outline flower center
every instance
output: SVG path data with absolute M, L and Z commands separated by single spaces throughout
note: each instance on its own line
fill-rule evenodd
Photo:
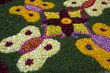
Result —
M 43 4 L 43 6 L 47 6 L 47 4 Z
M 92 50 L 93 49 L 91 45 L 89 44 L 88 43 L 85 47 L 89 50 Z
M 20 9 L 16 9 L 17 12 L 20 12 Z
M 61 23 L 65 25 L 66 23 L 68 25 L 72 23 L 72 20 L 69 18 L 63 18 L 62 20 L 61 18 Z
M 50 44 L 49 44 L 44 47 L 47 51 L 52 49 L 52 45 Z
M 99 29 L 102 31 L 106 31 L 106 29 L 102 28 Z
M 25 33 L 25 35 L 31 35 L 33 33 L 29 30 L 28 29 Z
M 9 47 L 13 45 L 13 44 L 14 43 L 10 42 L 7 41 L 5 45 L 7 47 Z
M 30 0 L 30 2 L 34 2 L 36 0 Z
M 33 59 L 28 59 L 25 61 L 25 65 L 31 66 L 33 63 Z

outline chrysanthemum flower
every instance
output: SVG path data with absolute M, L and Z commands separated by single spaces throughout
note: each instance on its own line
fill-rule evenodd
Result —
M 21 56 L 17 64 L 17 66 L 21 72 L 35 71 L 40 69 L 43 65 L 48 57 L 50 57 L 56 54 L 60 49 L 60 43 L 56 40 L 55 40 L 41 36 L 40 32 L 38 28 L 34 26 L 28 26 L 23 29 L 17 34 L 13 36 L 3 39 L 0 43 L 0 52 L 5 53 L 17 52 L 21 54 L 23 54 L 23 56 Z

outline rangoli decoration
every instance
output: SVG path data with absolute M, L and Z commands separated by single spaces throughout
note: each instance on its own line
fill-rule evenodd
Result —
M 70 37 L 74 38 L 77 34 L 84 35 L 88 36 L 81 39 L 78 39 L 75 44 L 78 49 L 84 54 L 90 56 L 95 59 L 96 59 L 99 64 L 104 68 L 110 71 L 110 33 L 110 26 L 107 25 L 103 23 L 98 22 L 93 25 L 91 30 L 88 25 L 90 23 L 87 21 L 90 21 L 89 16 L 97 16 L 97 17 L 101 15 L 105 9 L 110 7 L 110 0 L 69 0 L 64 2 L 64 5 L 67 7 L 73 7 L 71 8 L 80 7 L 76 10 L 67 8 L 68 9 L 62 9 L 58 11 L 43 11 L 46 9 L 50 9 L 54 7 L 55 5 L 52 3 L 48 2 L 44 2 L 41 0 L 24 0 L 24 3 L 26 3 L 22 6 L 14 6 L 9 9 L 9 13 L 23 16 L 26 21 L 27 19 L 27 22 L 36 22 L 40 20 L 41 18 L 41 27 L 43 27 L 42 31 L 43 30 L 44 30 L 42 34 L 41 35 L 40 30 L 38 27 L 32 26 L 28 26 L 24 28 L 18 33 L 15 35 L 8 37 L 4 39 L 0 42 L 0 52 L 3 53 L 7 54 L 8 53 L 16 52 L 22 55 L 19 59 L 16 65 L 18 69 L 22 72 L 37 71 L 42 68 L 46 60 L 59 52 L 61 45 L 57 40 L 53 39 L 53 37 L 58 36 L 60 36 L 62 40 L 66 37 Z M 4 73 L 8 73 L 8 72 L 7 68 L 0 62 L 0 71 L 1 73 L 1 68 L 4 69 L 6 69 L 5 71 L 7 71 Z M 0 1 L 0 2 L 4 2 L 2 1 L 4 0 Z

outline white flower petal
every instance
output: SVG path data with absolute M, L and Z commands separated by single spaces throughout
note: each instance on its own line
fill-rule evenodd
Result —
M 21 56 L 17 64 L 17 66 L 21 72 L 35 71 L 39 70 L 43 65 L 45 62 L 47 58 L 45 56 L 44 57 L 40 51 L 34 51 L 36 50 L 33 51 L 28 53 L 23 55 L 24 56 Z M 29 65 L 25 63 L 27 62 L 26 61 L 30 59 L 34 61 L 31 62 L 33 63 Z
M 38 28 L 34 26 L 28 26 L 26 27 L 20 31 L 20 34 L 23 34 L 31 38 L 36 37 L 37 37 L 41 36 L 39 28 Z
M 17 34 L 19 35 L 15 35 L 4 39 L 0 42 L 0 52 L 7 53 L 18 51 L 20 48 L 20 47 L 23 43 L 24 42 L 29 38 L 21 34 Z
M 46 57 L 50 57 L 56 54 L 60 49 L 60 44 L 57 40 L 49 39 L 45 39 L 42 43 L 38 48 L 42 49 L 43 52 Z M 52 48 L 47 50 L 47 49 L 44 48 L 48 45 L 51 45 L 52 47 Z M 37 50 L 37 49 L 36 48 L 36 50 Z

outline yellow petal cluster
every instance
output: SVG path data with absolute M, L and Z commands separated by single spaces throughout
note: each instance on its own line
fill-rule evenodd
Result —
M 110 31 L 110 26 L 107 25 L 103 23 L 95 23 L 92 28 L 95 33 L 100 35 L 105 36 L 109 38 L 110 38 L 110 33 L 109 35 Z
M 9 11 L 11 14 L 14 14 L 23 16 L 27 21 L 28 22 L 35 22 L 39 20 L 40 18 L 40 13 L 32 11 L 28 11 L 24 6 L 14 6 L 10 8 Z
M 110 70 L 110 55 L 109 57 L 110 53 L 110 52 L 106 51 L 95 44 L 92 40 L 93 39 L 87 38 L 82 38 L 84 39 L 79 39 L 76 43 L 77 48 L 83 53 L 83 54 L 88 55 L 96 59 L 100 65 L 106 69 Z M 91 47 L 91 49 L 89 49 L 85 46 L 90 45 Z

